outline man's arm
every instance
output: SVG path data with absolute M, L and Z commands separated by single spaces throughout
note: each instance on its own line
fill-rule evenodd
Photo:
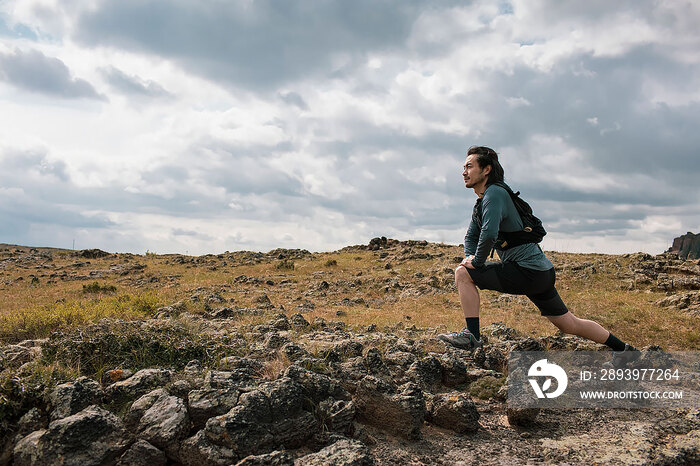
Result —
M 470 223 L 467 231 L 464 238 L 464 247 L 465 257 L 473 256 L 476 250 L 479 239 L 480 232 L 476 222 L 472 219 Z
M 484 264 L 497 239 L 500 225 L 503 215 L 505 203 L 505 196 L 509 196 L 507 192 L 502 188 L 497 186 L 492 186 L 487 190 L 482 201 L 482 225 L 476 249 L 474 255 L 475 256 L 471 263 L 474 267 L 479 267 Z

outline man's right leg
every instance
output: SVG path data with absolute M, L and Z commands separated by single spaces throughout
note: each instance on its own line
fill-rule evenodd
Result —
M 479 317 L 480 298 L 478 290 L 470 275 L 465 267 L 460 265 L 455 271 L 455 280 L 460 300 L 460 304 L 464 314 L 465 318 L 470 318 Z
M 438 335 L 438 339 L 457 347 L 468 349 L 472 349 L 481 346 L 481 342 L 479 328 L 479 315 L 480 299 L 478 290 L 470 275 L 465 267 L 460 265 L 455 271 L 455 280 L 460 300 L 460 304 L 468 327 L 464 331 Z

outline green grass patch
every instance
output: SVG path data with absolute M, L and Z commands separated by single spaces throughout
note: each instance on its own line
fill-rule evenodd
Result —
M 118 296 L 106 298 L 94 298 L 87 300 L 62 301 L 39 307 L 22 309 L 11 314 L 0 315 L 0 341 L 11 343 L 27 339 L 36 339 L 48 337 L 52 332 L 63 331 L 93 323 L 105 318 L 132 319 L 154 316 L 156 310 L 163 305 L 161 298 L 152 292 L 146 292 L 135 295 L 123 294 Z
M 101 285 L 96 281 L 87 285 L 83 285 L 83 293 L 111 293 L 116 292 L 116 286 L 112 285 Z
M 294 261 L 287 259 L 285 259 L 278 262 L 275 267 L 279 270 L 293 270 L 295 269 L 295 265 Z
M 485 376 L 470 384 L 469 388 L 469 392 L 471 396 L 486 400 L 495 397 L 501 387 L 505 382 L 505 378 L 498 378 L 491 376 Z
M 248 344 L 238 333 L 222 334 L 202 334 L 196 326 L 189 326 L 175 321 L 151 322 L 109 320 L 97 323 L 79 330 L 64 333 L 60 332 L 53 333 L 42 347 L 42 364 L 58 364 L 78 370 L 81 374 L 99 379 L 105 371 L 117 368 L 128 368 L 135 371 L 151 367 L 167 367 L 181 370 L 190 360 L 197 359 L 206 367 L 216 367 L 223 358 L 229 356 L 245 356 L 249 348 Z

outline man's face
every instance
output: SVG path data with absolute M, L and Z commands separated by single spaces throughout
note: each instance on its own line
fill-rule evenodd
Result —
M 488 166 L 489 170 L 485 170 L 480 167 L 478 163 L 476 154 L 472 154 L 467 156 L 464 166 L 463 177 L 466 188 L 473 188 L 486 181 L 490 170 L 490 166 Z

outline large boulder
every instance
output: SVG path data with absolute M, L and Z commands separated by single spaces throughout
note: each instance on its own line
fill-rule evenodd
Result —
M 164 389 L 158 389 L 150 392 L 140 397 L 140 398 L 133 402 L 123 419 L 127 428 L 133 431 L 137 430 L 140 421 L 146 411 L 151 408 L 156 401 L 162 396 L 167 396 L 168 392 Z
M 237 404 L 241 392 L 237 388 L 221 389 L 209 389 L 194 390 L 189 392 L 188 399 L 189 412 L 193 425 L 196 429 L 200 429 L 204 427 L 208 419 L 225 414 Z
M 138 437 L 165 451 L 169 459 L 177 461 L 180 442 L 185 439 L 190 428 L 190 421 L 185 402 L 177 397 L 162 393 L 144 413 L 138 424 L 137 433 Z
M 208 420 L 203 432 L 211 443 L 231 450 L 240 458 L 250 455 L 268 452 L 279 446 L 287 448 L 296 448 L 302 445 L 319 430 L 318 421 L 310 410 L 314 408 L 305 400 L 303 388 L 287 376 L 275 381 L 261 385 L 259 389 L 244 393 L 240 397 L 238 405 L 222 416 L 212 418 Z
M 415 383 L 409 382 L 397 388 L 388 383 L 373 376 L 366 376 L 357 384 L 353 399 L 360 420 L 385 430 L 390 433 L 402 436 L 411 439 L 420 437 L 420 429 L 426 416 L 426 407 L 423 393 Z
M 156 388 L 164 387 L 173 377 L 173 371 L 162 369 L 151 368 L 140 370 L 127 379 L 119 381 L 107 387 L 106 392 L 107 399 L 118 404 L 131 401 Z
M 466 433 L 478 430 L 480 415 L 474 403 L 468 395 L 461 393 L 445 394 L 434 395 L 429 407 L 429 420 L 434 424 L 441 427 L 452 430 L 458 433 Z
M 440 361 L 442 368 L 442 383 L 446 386 L 453 387 L 467 382 L 467 374 L 468 364 L 454 352 L 446 352 L 440 355 Z
M 100 465 L 114 463 L 130 444 L 130 440 L 121 420 L 111 413 L 97 406 L 90 406 L 76 414 L 51 422 L 46 430 L 36 431 L 19 441 L 14 450 L 14 464 L 19 466 L 41 464 L 84 465 Z
M 58 385 L 49 395 L 49 406 L 51 407 L 50 418 L 52 420 L 60 419 L 76 413 L 91 405 L 101 404 L 104 395 L 99 383 L 86 377 L 81 377 L 74 381 Z
M 317 416 L 324 430 L 331 432 L 338 432 L 351 435 L 356 411 L 350 393 L 336 381 L 328 376 L 312 372 L 292 364 L 284 374 L 302 387 L 304 398 L 311 402 L 310 408 L 315 410 Z
M 439 359 L 432 355 L 428 355 L 412 364 L 406 374 L 424 389 L 432 389 L 439 383 L 440 383 L 443 377 L 443 369 Z
M 212 443 L 206 435 L 204 430 L 200 430 L 192 437 L 184 441 L 179 451 L 180 462 L 186 466 L 201 466 L 205 465 L 228 466 L 235 463 L 239 459 L 239 455 L 230 448 Z

